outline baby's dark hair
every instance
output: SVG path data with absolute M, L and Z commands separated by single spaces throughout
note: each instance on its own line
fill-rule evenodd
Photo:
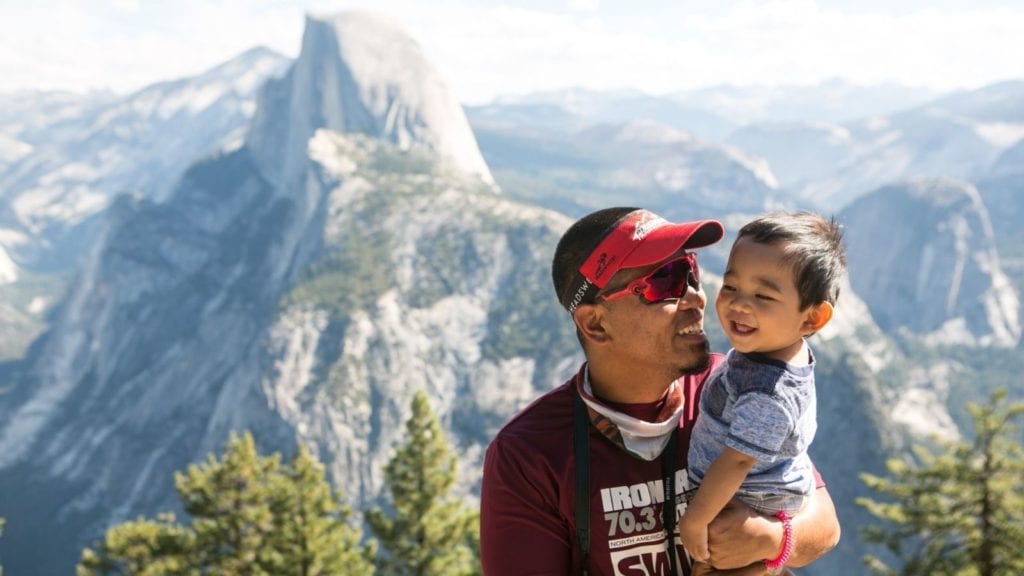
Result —
M 841 279 L 846 269 L 846 256 L 842 241 L 842 229 L 834 218 L 828 219 L 814 213 L 802 212 L 772 212 L 759 217 L 739 229 L 736 241 L 745 237 L 762 244 L 784 243 L 785 260 L 791 263 L 802 309 L 821 302 L 828 302 L 834 306 L 839 297 Z

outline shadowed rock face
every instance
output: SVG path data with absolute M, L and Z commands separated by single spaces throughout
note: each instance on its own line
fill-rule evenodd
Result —
M 1000 265 L 988 213 L 974 186 L 950 180 L 923 180 L 882 188 L 856 201 L 840 214 L 846 226 L 851 286 L 868 304 L 879 326 L 884 330 L 906 329 L 936 342 L 1014 347 L 1021 336 L 1018 298 Z

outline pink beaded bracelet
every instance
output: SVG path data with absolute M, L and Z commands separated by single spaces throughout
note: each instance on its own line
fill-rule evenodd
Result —
M 783 511 L 778 511 L 774 516 L 783 522 L 783 539 L 781 552 L 775 559 L 763 561 L 766 568 L 771 575 L 776 575 L 781 573 L 783 568 L 788 561 L 794 549 L 794 541 L 793 530 L 790 517 Z

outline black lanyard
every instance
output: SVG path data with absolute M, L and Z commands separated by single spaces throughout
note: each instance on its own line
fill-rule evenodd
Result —
M 590 541 L 590 533 L 589 422 L 586 406 L 578 391 L 576 391 L 574 409 L 574 442 L 575 464 L 575 515 L 577 544 L 580 550 L 582 559 L 581 563 L 583 576 L 587 576 L 588 572 Z M 674 431 L 670 436 L 669 442 L 661 456 L 664 495 L 663 512 L 663 523 L 667 536 L 666 546 L 670 565 L 670 576 L 677 576 L 675 545 L 676 508 L 675 501 L 675 468 L 677 460 L 678 431 Z

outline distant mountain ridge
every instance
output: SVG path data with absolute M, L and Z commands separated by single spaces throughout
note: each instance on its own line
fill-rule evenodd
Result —
M 252 114 L 256 92 L 266 78 L 281 71 L 288 59 L 260 47 L 195 77 L 153 85 L 121 99 L 102 98 L 98 103 L 83 103 L 88 114 L 47 127 L 48 139 L 27 135 L 33 153 L 21 157 L 0 175 L 1 199 L 10 206 L 13 219 L 1 222 L 3 243 L 21 265 L 44 269 L 53 268 L 56 262 L 74 261 L 79 253 L 74 248 L 80 241 L 79 228 L 104 209 L 117 194 L 140 193 L 157 201 L 164 200 L 186 165 L 243 136 L 238 131 Z
M 841 208 L 856 198 L 888 183 L 913 178 L 944 177 L 974 182 L 1015 171 L 1020 159 L 1013 146 L 1024 139 L 1024 81 L 1005 81 L 978 89 L 943 95 L 895 85 L 860 87 L 833 80 L 816 86 L 786 86 L 760 89 L 722 86 L 658 97 L 627 91 L 605 93 L 576 89 L 500 99 L 488 105 L 469 107 L 468 114 L 478 133 L 536 141 L 561 138 L 599 124 L 640 122 L 658 124 L 682 131 L 699 141 L 728 144 L 741 150 L 744 155 L 766 160 L 780 188 L 797 201 L 818 209 Z M 485 156 L 496 156 L 504 144 L 496 143 L 493 153 L 486 141 L 482 146 Z
M 645 121 L 599 124 L 563 132 L 538 133 L 497 127 L 477 127 L 481 147 L 506 195 L 577 216 L 608 205 L 643 205 L 668 218 L 689 218 L 692 206 L 699 206 L 707 217 L 724 215 L 735 211 L 756 212 L 778 202 L 776 179 L 766 163 L 733 147 L 701 140 L 664 125 Z
M 577 129 L 590 124 L 605 122 L 653 121 L 687 132 L 703 140 L 722 141 L 733 131 L 746 125 L 764 123 L 844 123 L 875 116 L 892 114 L 922 104 L 938 96 L 933 91 L 891 84 L 859 87 L 836 78 L 814 85 L 791 85 L 746 87 L 721 85 L 657 95 L 630 90 L 604 92 L 579 88 L 574 88 L 499 98 L 488 104 L 469 107 L 468 112 L 474 125 L 490 127 L 514 115 L 518 127 L 551 124 L 561 129 Z
M 1024 81 L 999 83 L 976 90 L 951 94 L 899 112 L 842 123 L 805 122 L 752 124 L 731 134 L 729 142 L 750 153 L 767 159 L 770 166 L 779 168 L 780 184 L 807 201 L 821 207 L 843 207 L 862 195 L 892 182 L 918 178 L 943 177 L 975 182 L 1012 171 L 1022 164 L 1012 151 L 1015 144 L 1024 140 Z
M 880 327 L 888 332 L 904 327 L 934 342 L 950 345 L 979 345 L 1015 348 L 1021 337 L 1020 299 L 1000 265 L 991 222 L 978 192 L 973 186 L 950 180 L 931 179 L 887 186 L 857 200 L 841 212 L 840 217 L 845 224 L 851 270 L 857 271 L 851 278 L 853 288 L 869 305 Z

